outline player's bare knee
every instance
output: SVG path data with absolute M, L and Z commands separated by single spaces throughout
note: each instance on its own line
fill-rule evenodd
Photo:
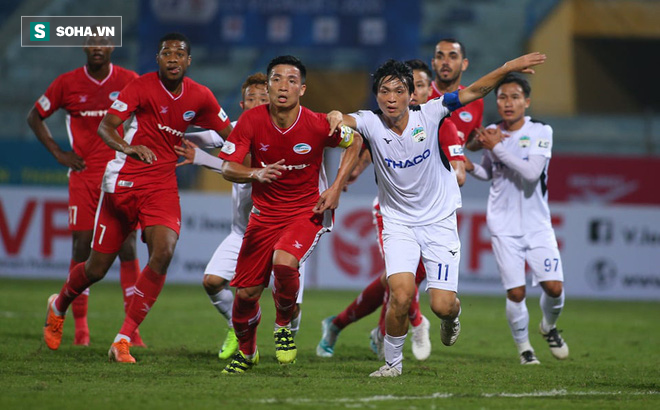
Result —
M 216 294 L 226 287 L 228 281 L 225 279 L 215 275 L 211 275 L 205 274 L 203 280 L 203 286 L 208 295 L 212 295 Z
M 545 293 L 552 298 L 556 298 L 560 296 L 563 290 L 563 282 L 559 281 L 548 281 L 540 283 Z
M 444 291 L 446 292 L 431 292 L 431 309 L 438 318 L 445 319 L 452 319 L 456 317 L 460 308 L 460 304 L 454 292 Z
M 526 295 L 526 289 L 523 285 L 522 287 L 513 288 L 507 290 L 507 298 L 512 301 L 518 303 L 522 302 L 525 299 Z
M 411 303 L 415 293 L 406 292 L 408 291 L 402 289 L 397 291 L 390 290 L 389 309 L 391 309 L 397 317 L 399 316 L 403 316 L 407 314 Z

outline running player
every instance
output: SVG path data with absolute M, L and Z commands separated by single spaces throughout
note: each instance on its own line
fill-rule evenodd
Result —
M 91 254 L 87 261 L 74 266 L 60 293 L 49 298 L 44 338 L 49 348 L 57 349 L 61 340 L 64 315 L 71 302 L 87 288 L 104 277 L 127 235 L 139 224 L 149 251 L 149 261 L 135 284 L 135 292 L 122 326 L 108 352 L 110 360 L 132 364 L 136 360 L 130 353 L 131 336 L 155 303 L 164 283 L 180 230 L 180 208 L 175 168 L 178 157 L 173 148 L 180 143 L 186 129 L 192 124 L 216 131 L 225 138 L 232 129 L 228 117 L 218 104 L 210 90 L 184 76 L 191 62 L 190 42 L 183 34 L 171 33 L 161 38 L 156 59 L 160 70 L 139 77 L 124 88 L 103 119 L 97 131 L 103 140 L 117 152 L 115 159 L 107 164 L 102 186 L 103 191 L 96 217 Z M 137 127 L 122 139 L 116 129 L 134 113 Z
M 322 321 L 322 337 L 317 347 L 317 355 L 321 357 L 332 357 L 334 353 L 334 348 L 339 332 L 348 325 L 375 311 L 378 307 L 382 306 L 379 325 L 371 331 L 370 336 L 372 349 L 380 359 L 384 359 L 383 342 L 385 331 L 385 314 L 389 295 L 386 275 L 384 271 L 383 274 L 370 283 L 346 309 L 336 316 L 328 317 Z M 422 315 L 419 306 L 419 295 L 417 290 L 409 308 L 409 318 L 412 335 L 412 352 L 417 360 L 424 360 L 428 358 L 431 352 L 430 329 L 430 323 L 427 318 Z M 439 142 L 445 155 L 455 171 L 458 184 L 462 186 L 465 179 L 465 168 L 461 142 L 458 136 L 456 127 L 449 119 L 445 119 L 440 127 L 439 134 Z M 411 97 L 411 105 L 417 105 L 426 103 L 430 94 L 432 73 L 428 66 L 422 60 L 416 59 L 405 62 L 413 70 L 414 90 Z M 373 214 L 378 236 L 378 240 L 382 255 L 382 216 L 377 197 L 374 201 Z M 371 161 L 370 153 L 365 150 L 361 155 L 359 163 L 352 173 L 349 183 L 355 180 Z M 426 272 L 421 262 L 417 269 L 415 282 L 417 287 L 426 277 Z
M 58 76 L 30 110 L 27 121 L 36 136 L 60 164 L 69 168 L 69 229 L 72 233 L 72 256 L 69 269 L 88 259 L 90 253 L 95 213 L 101 192 L 100 188 L 106 164 L 114 157 L 114 152 L 98 136 L 96 132 L 103 117 L 122 89 L 131 81 L 138 77 L 137 73 L 113 64 L 110 57 L 114 49 L 108 37 L 87 37 L 83 50 L 87 56 L 87 63 L 82 67 Z M 140 269 L 136 251 L 136 235 L 134 230 L 128 236 L 119 251 L 120 267 L 120 283 L 123 291 L 124 309 L 128 307 Z M 88 346 L 90 340 L 87 317 L 89 291 L 87 290 L 71 304 L 75 325 L 74 345 Z M 63 151 L 52 136 L 45 120 L 60 108 L 67 111 L 66 124 L 72 151 Z M 131 337 L 135 346 L 144 346 L 138 331 Z M 123 128 L 118 128 L 119 135 L 123 135 Z
M 462 73 L 468 68 L 469 63 L 464 45 L 454 38 L 440 39 L 436 45 L 434 55 L 431 61 L 432 67 L 435 73 L 435 78 L 432 84 L 432 91 L 429 99 L 436 98 L 448 93 L 464 88 L 461 84 Z M 450 117 L 456 126 L 463 146 L 471 150 L 477 150 L 481 147 L 475 139 L 475 131 L 482 126 L 484 104 L 482 99 L 478 99 L 456 110 Z
M 412 70 L 403 63 L 391 60 L 382 65 L 374 74 L 373 89 L 379 108 L 378 112 L 360 111 L 351 115 L 343 115 L 335 110 L 327 115 L 332 128 L 343 123 L 363 134 L 370 147 L 379 189 L 379 200 L 383 217 L 383 244 L 390 295 L 386 319 L 387 334 L 384 339 L 385 364 L 373 373 L 371 377 L 396 377 L 402 373 L 402 348 L 407 334 L 409 305 L 415 293 L 415 272 L 421 257 L 426 269 L 432 311 L 442 320 L 441 337 L 443 344 L 450 346 L 454 344 L 460 332 L 460 300 L 456 297 L 460 254 L 460 245 L 456 224 L 456 210 L 461 204 L 459 188 L 450 166 L 439 147 L 436 136 L 440 122 L 454 110 L 486 95 L 510 72 L 519 71 L 533 73 L 531 67 L 544 62 L 545 56 L 537 52 L 512 60 L 463 89 L 442 96 L 418 107 L 409 108 L 410 97 L 414 90 Z M 439 155 L 442 160 L 437 162 L 435 155 Z
M 229 139 L 223 146 L 221 153 L 223 177 L 233 182 L 252 182 L 253 207 L 238 258 L 235 275 L 230 284 L 237 288 L 233 308 L 233 325 L 239 341 L 239 350 L 222 373 L 243 373 L 258 363 L 259 357 L 256 340 L 256 331 L 261 315 L 258 301 L 273 272 L 274 276 L 273 293 L 276 309 L 275 333 L 276 355 L 279 364 L 290 364 L 296 359 L 297 350 L 291 331 L 291 321 L 299 288 L 299 267 L 313 250 L 320 236 L 332 228 L 332 210 L 337 207 L 341 190 L 357 160 L 362 138 L 344 126 L 340 132 L 331 132 L 324 115 L 315 113 L 300 105 L 300 98 L 305 92 L 306 67 L 294 56 L 280 56 L 272 60 L 267 67 L 269 103 L 243 113 Z M 319 180 L 324 148 L 338 146 L 346 149 L 334 183 L 319 195 Z
M 528 335 L 529 315 L 526 305 L 525 261 L 529 266 L 533 275 L 533 286 L 540 284 L 543 291 L 539 300 L 543 317 L 539 327 L 540 332 L 547 342 L 553 356 L 558 359 L 568 358 L 569 349 L 555 326 L 564 307 L 563 272 L 561 260 L 548 206 L 547 184 L 548 170 L 552 146 L 552 130 L 550 126 L 524 115 L 530 104 L 531 87 L 525 78 L 515 75 L 508 75 L 496 89 L 498 112 L 502 119 L 499 123 L 490 125 L 486 131 L 479 134 L 479 139 L 485 150 L 481 165 L 468 162 L 468 170 L 473 176 L 483 180 L 492 180 L 487 209 L 487 222 L 491 235 L 491 243 L 503 285 L 507 292 L 506 315 L 518 352 L 521 365 L 539 364 Z

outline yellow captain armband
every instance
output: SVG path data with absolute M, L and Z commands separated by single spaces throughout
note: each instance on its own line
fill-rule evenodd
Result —
M 354 138 L 354 130 L 348 126 L 342 125 L 340 130 L 341 134 L 341 142 L 337 145 L 342 148 L 347 148 L 352 145 Z

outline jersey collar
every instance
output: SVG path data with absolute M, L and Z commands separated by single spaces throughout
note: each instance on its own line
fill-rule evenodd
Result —
M 109 67 L 110 67 L 108 75 L 103 79 L 104 80 L 99 81 L 92 77 L 89 73 L 86 65 L 83 66 L 84 72 L 88 79 L 97 85 L 101 86 L 102 85 L 112 76 L 113 70 L 113 65 L 111 62 Z

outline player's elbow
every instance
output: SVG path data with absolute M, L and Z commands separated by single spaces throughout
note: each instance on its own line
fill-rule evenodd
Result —
M 28 113 L 26 120 L 28 124 L 33 129 L 37 122 L 41 120 L 41 118 L 38 113 L 34 106 L 32 107 Z

